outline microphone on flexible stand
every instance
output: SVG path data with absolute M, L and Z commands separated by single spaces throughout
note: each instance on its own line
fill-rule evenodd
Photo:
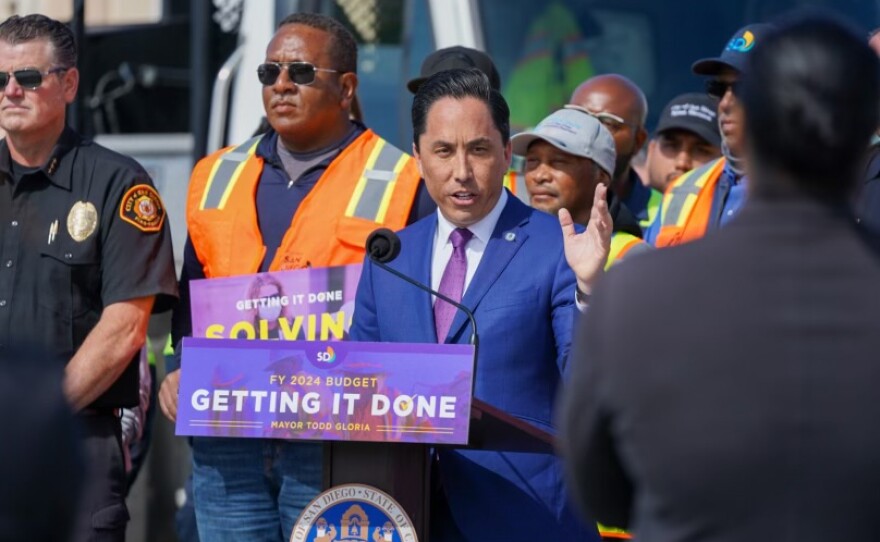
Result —
M 478 346 L 478 338 L 476 322 L 473 313 L 469 308 L 392 268 L 386 264 L 394 260 L 399 254 L 401 250 L 401 241 L 397 234 L 388 228 L 381 228 L 372 232 L 367 239 L 365 248 L 370 260 L 379 267 L 418 288 L 435 296 L 439 299 L 454 306 L 466 314 L 470 321 L 473 331 L 470 342 L 475 348 L 474 382 L 476 374 L 476 353 Z

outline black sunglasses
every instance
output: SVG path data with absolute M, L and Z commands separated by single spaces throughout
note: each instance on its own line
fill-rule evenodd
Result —
M 12 72 L 0 72 L 0 89 L 5 89 L 9 82 L 11 77 L 14 77 L 19 86 L 26 89 L 35 90 L 41 86 L 44 77 L 56 73 L 62 73 L 70 69 L 63 67 L 54 67 L 45 72 L 42 72 L 34 68 L 15 70 Z
M 270 62 L 259 65 L 257 69 L 258 80 L 265 86 L 269 86 L 274 84 L 280 75 L 283 68 L 287 68 L 288 79 L 298 85 L 311 85 L 315 80 L 317 71 L 336 73 L 340 72 L 337 70 L 319 68 L 308 62 Z
M 737 95 L 739 81 L 727 82 L 719 80 L 707 80 L 705 84 L 707 94 L 722 100 L 728 90 L 732 90 L 733 94 Z

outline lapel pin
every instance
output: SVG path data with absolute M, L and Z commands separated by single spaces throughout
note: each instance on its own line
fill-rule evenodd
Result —
M 511 242 L 515 241 L 517 235 L 513 232 L 507 232 L 504 237 L 506 241 Z

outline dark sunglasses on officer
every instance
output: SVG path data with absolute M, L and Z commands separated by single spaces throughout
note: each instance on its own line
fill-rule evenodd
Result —
M 43 72 L 35 68 L 30 68 L 15 70 L 11 72 L 4 72 L 0 71 L 0 89 L 5 89 L 13 76 L 18 85 L 25 89 L 34 90 L 40 87 L 45 77 L 55 73 L 62 73 L 70 69 L 63 67 L 56 67 Z
M 737 81 L 725 81 L 714 79 L 710 80 L 707 80 L 705 84 L 707 94 L 717 98 L 720 100 L 724 98 L 728 90 L 732 91 L 735 96 L 737 94 L 739 82 Z
M 319 68 L 310 63 L 306 62 L 297 61 L 295 62 L 269 62 L 259 65 L 257 69 L 258 78 L 262 85 L 267 86 L 273 85 L 277 80 L 281 73 L 282 69 L 286 68 L 288 77 L 290 81 L 298 85 L 310 85 L 314 83 L 318 71 L 334 73 L 341 73 L 337 70 Z

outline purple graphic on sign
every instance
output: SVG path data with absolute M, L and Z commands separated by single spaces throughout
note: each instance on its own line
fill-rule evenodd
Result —
M 342 267 L 320 268 L 275 272 L 191 281 L 191 311 L 194 337 L 250 339 L 326 340 L 342 340 L 350 327 L 356 291 L 362 265 L 352 265 Z
M 184 338 L 176 434 L 200 436 L 466 444 L 468 439 L 474 347 L 466 345 L 206 339 Z

